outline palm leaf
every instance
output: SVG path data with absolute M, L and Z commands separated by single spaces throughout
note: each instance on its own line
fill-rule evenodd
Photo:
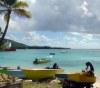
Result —
M 20 1 L 18 2 L 16 2 L 14 6 L 13 4 L 13 8 L 21 8 L 28 7 L 28 4 L 26 2 Z
M 4 0 L 0 0 L 0 7 L 5 7 Z
M 31 18 L 31 13 L 30 12 L 23 9 L 17 9 L 14 11 L 15 13 L 16 14 L 23 17 Z
M 6 5 L 11 6 L 15 4 L 17 0 L 3 0 Z

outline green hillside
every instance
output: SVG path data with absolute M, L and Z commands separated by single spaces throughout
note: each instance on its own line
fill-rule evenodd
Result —
M 11 42 L 12 46 L 12 48 L 21 49 L 71 49 L 69 48 L 57 47 L 44 46 L 29 46 L 15 41 L 9 39 L 5 39 L 5 43 L 7 41 Z
M 13 48 L 21 49 L 29 47 L 30 46 L 20 43 L 19 43 L 15 41 L 7 39 L 5 39 L 5 43 L 7 41 L 11 42 Z

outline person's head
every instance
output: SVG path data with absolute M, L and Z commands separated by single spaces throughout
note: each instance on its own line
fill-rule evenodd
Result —
M 39 59 L 36 58 L 35 60 L 37 61 Z
M 94 71 L 94 68 L 91 62 L 86 62 L 86 66 L 88 67 L 89 65 L 91 69 L 91 71 Z
M 86 62 L 86 66 L 92 65 L 92 63 L 90 62 Z
M 57 63 L 54 63 L 54 66 L 57 66 Z
M 17 69 L 20 69 L 20 66 L 17 66 Z

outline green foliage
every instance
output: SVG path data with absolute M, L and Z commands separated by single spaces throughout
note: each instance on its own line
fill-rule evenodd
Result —
M 9 74 L 8 70 L 5 68 L 4 68 L 0 70 L 0 73 Z
M 10 6 L 15 4 L 17 0 L 4 0 L 4 2 L 5 4 Z
M 15 5 L 12 6 L 15 8 L 21 8 L 28 7 L 28 3 L 21 1 L 17 2 L 16 1 Z

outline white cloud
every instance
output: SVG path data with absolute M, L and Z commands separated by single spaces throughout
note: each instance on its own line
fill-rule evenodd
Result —
M 87 15 L 89 10 L 88 11 L 87 5 L 88 7 L 88 3 L 85 1 L 83 1 L 83 4 L 79 7 L 84 11 L 84 15 Z
M 30 32 L 27 34 L 29 34 L 31 39 L 34 41 L 49 41 L 50 39 L 44 35 L 41 35 L 36 32 Z
M 91 47 L 97 47 L 95 46 L 96 44 L 99 48 L 100 39 L 99 33 L 100 35 L 100 11 L 99 7 L 100 5 L 100 1 L 98 0 L 76 0 L 78 1 L 72 0 L 29 0 L 28 2 L 30 6 L 29 9 L 32 13 L 32 19 L 29 20 L 29 19 L 18 18 L 17 16 L 13 15 L 11 15 L 11 18 L 7 36 L 8 37 L 12 39 L 17 40 L 23 42 L 27 44 L 35 45 L 39 44 L 44 45 L 60 46 L 71 47 L 86 47 L 84 48 Z M 4 30 L 5 24 L 4 20 L 3 22 L 3 17 L 0 17 L 0 26 L 4 27 L 3 28 Z M 60 35 L 62 36 L 56 35 L 58 33 L 60 34 L 59 32 L 66 32 L 66 36 L 62 35 Z M 52 34 L 49 32 L 52 32 L 56 34 L 54 35 L 56 36 L 52 37 Z M 12 34 L 15 32 L 17 34 Z M 58 38 L 56 37 L 57 36 L 58 36 Z M 20 33 L 20 37 L 19 35 Z

